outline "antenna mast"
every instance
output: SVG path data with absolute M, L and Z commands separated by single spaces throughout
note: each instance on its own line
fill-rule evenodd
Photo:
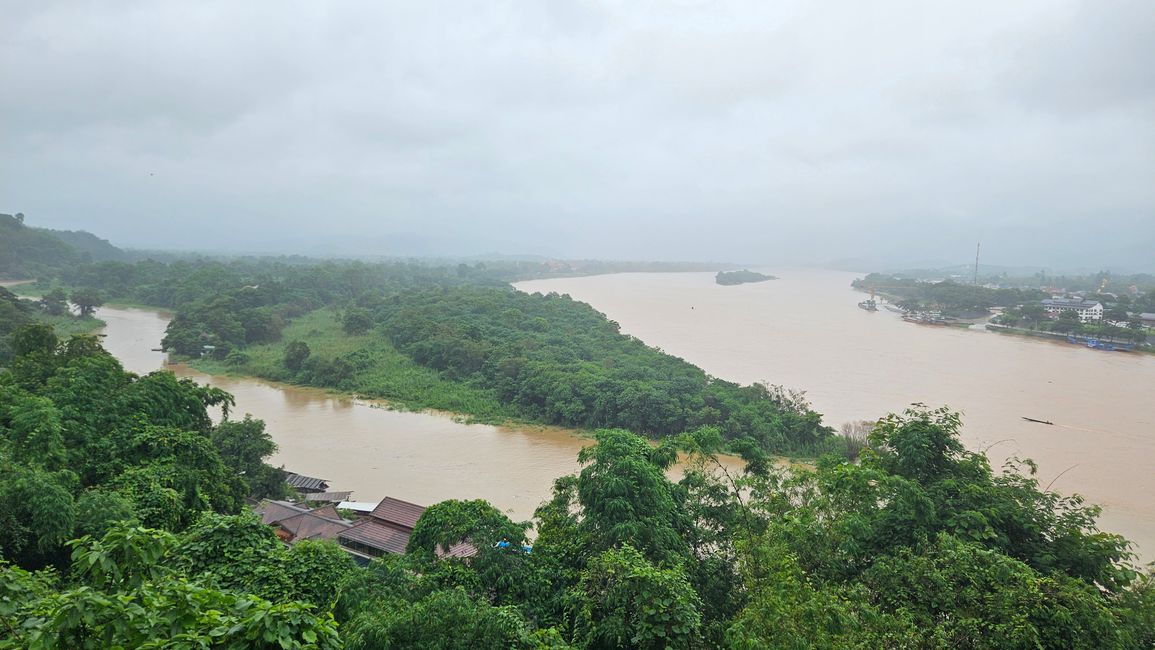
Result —
M 978 285 L 979 254 L 981 249 L 981 241 L 976 246 L 976 255 L 974 269 L 974 285 Z

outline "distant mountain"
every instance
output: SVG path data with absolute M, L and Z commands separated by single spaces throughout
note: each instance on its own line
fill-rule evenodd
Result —
M 131 258 L 126 252 L 113 245 L 108 241 L 86 231 L 70 231 L 43 229 L 35 229 L 52 235 L 82 254 L 87 254 L 93 262 L 112 261 L 127 261 Z
M 54 274 L 56 270 L 66 266 L 98 261 L 126 260 L 130 257 L 123 251 L 106 241 L 86 232 L 58 231 L 25 226 L 23 213 L 14 215 L 0 213 L 0 279 L 25 279 Z

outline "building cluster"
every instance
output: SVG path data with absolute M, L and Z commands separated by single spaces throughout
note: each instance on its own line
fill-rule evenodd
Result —
M 1094 300 L 1088 300 L 1081 297 L 1069 297 L 1053 296 L 1052 298 L 1042 300 L 1042 305 L 1047 312 L 1056 315 L 1066 312 L 1073 312 L 1078 315 L 1080 322 L 1086 323 L 1102 320 L 1104 311 L 1102 304 Z
M 264 523 L 272 526 L 278 538 L 287 544 L 293 544 L 302 540 L 333 540 L 362 564 L 389 553 L 404 554 L 418 520 L 426 507 L 388 496 L 375 504 L 350 501 L 351 492 L 331 492 L 325 480 L 288 472 L 285 480 L 299 494 L 300 502 L 264 500 L 252 507 Z M 477 548 L 467 543 L 457 543 L 439 554 L 443 557 L 471 557 L 477 553 Z M 355 517 L 351 520 L 342 516 L 342 511 Z

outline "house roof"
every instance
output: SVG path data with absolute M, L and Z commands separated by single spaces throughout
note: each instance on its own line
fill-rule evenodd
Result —
M 370 514 L 372 518 L 387 522 L 408 530 L 412 531 L 420 517 L 426 508 L 422 506 L 390 497 L 385 497 Z
M 254 507 L 254 511 L 261 517 L 262 523 L 267 524 L 271 524 L 309 511 L 308 508 L 301 507 L 286 501 L 266 500 Z
M 304 539 L 334 539 L 353 524 L 336 517 L 330 517 L 319 514 L 321 508 L 316 511 L 307 512 L 275 522 L 278 526 L 292 534 L 292 541 L 295 542 Z
M 339 541 L 349 540 L 355 542 L 390 553 L 401 554 L 405 553 L 411 530 L 407 530 L 373 518 L 367 518 L 361 520 L 339 534 Z
M 290 472 L 286 474 L 285 481 L 294 488 L 301 489 L 323 491 L 328 489 L 328 484 L 326 480 L 302 475 Z
M 340 543 L 356 542 L 381 551 L 396 554 L 405 554 L 411 535 L 411 531 L 395 525 L 372 518 L 366 518 L 339 532 L 337 536 Z M 477 554 L 477 549 L 466 541 L 451 545 L 448 551 L 437 550 L 437 556 L 442 558 L 449 557 L 467 558 Z
M 351 510 L 363 514 L 369 514 L 377 507 L 378 503 L 374 502 L 348 501 L 343 501 L 336 505 L 340 509 Z
M 330 491 L 328 492 L 321 492 L 309 494 L 306 498 L 309 501 L 339 503 L 348 500 L 353 491 Z
M 443 552 L 440 548 L 436 551 L 439 558 L 452 557 L 466 558 L 475 556 L 478 551 L 473 545 L 466 542 L 460 542 L 451 546 L 447 552 Z

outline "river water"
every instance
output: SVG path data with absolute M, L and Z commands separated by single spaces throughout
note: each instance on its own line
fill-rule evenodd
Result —
M 781 280 L 728 287 L 715 285 L 712 274 L 624 274 L 518 283 L 519 290 L 566 293 L 593 306 L 621 324 L 622 330 L 729 381 L 765 381 L 804 391 L 829 424 L 877 417 L 915 402 L 952 407 L 964 413 L 964 440 L 971 449 L 987 449 L 996 467 L 1008 456 L 1030 457 L 1038 461 L 1040 482 L 1064 493 L 1079 493 L 1104 507 L 1101 526 L 1136 541 L 1146 560 L 1155 552 L 1155 425 L 1155 356 L 1103 352 L 1047 341 L 909 324 L 889 312 L 868 313 L 855 307 L 862 296 L 848 288 L 854 274 L 808 270 L 769 270 Z M 203 375 L 184 365 L 168 365 L 176 374 L 220 387 L 236 395 L 238 412 L 262 418 L 280 448 L 273 460 L 292 471 L 328 479 L 334 490 L 354 490 L 354 500 L 375 501 L 387 495 L 427 505 L 448 498 L 484 498 L 516 519 L 526 519 L 549 494 L 554 478 L 577 470 L 576 454 L 589 441 L 562 430 L 465 425 L 439 414 L 397 412 L 315 390 L 272 384 L 260 380 Z M 156 351 L 168 318 L 153 311 L 104 308 L 98 315 L 107 322 L 105 345 L 131 372 L 144 373 L 166 366 L 164 355 Z M 1053 421 L 1054 427 L 1024 422 L 1021 415 Z
M 332 490 L 353 490 L 352 500 L 376 502 L 387 495 L 425 505 L 452 498 L 487 500 L 516 520 L 528 520 L 537 506 L 550 496 L 553 479 L 578 470 L 577 452 L 591 441 L 548 427 L 519 430 L 483 425 L 466 425 L 440 414 L 391 411 L 365 402 L 331 395 L 320 390 L 274 384 L 256 379 L 204 375 L 185 365 L 165 365 L 165 354 L 151 350 L 159 345 L 169 318 L 149 310 L 102 308 L 98 316 L 106 322 L 104 345 L 131 372 L 146 373 L 165 366 L 180 376 L 222 388 L 235 396 L 237 415 L 248 413 L 263 420 L 280 449 L 271 461 L 292 471 L 329 480 Z
M 986 449 L 996 468 L 1012 455 L 1036 460 L 1040 485 L 1066 494 L 1077 493 L 1104 507 L 1101 528 L 1122 534 L 1137 543 L 1145 560 L 1155 557 L 1155 355 L 1097 351 L 1065 343 L 997 334 L 977 328 L 968 330 L 909 324 L 890 311 L 868 312 L 855 307 L 865 297 L 849 287 L 856 274 L 830 271 L 767 269 L 779 280 L 726 287 L 715 285 L 712 273 L 628 274 L 532 281 L 516 284 L 521 291 L 566 293 L 595 307 L 620 324 L 623 331 L 701 367 L 714 376 L 744 383 L 762 381 L 802 390 L 831 426 L 857 419 L 874 419 L 918 401 L 931 406 L 947 405 L 963 413 L 963 439 L 970 449 Z M 1055 422 L 1050 426 L 1023 421 L 1022 416 Z

